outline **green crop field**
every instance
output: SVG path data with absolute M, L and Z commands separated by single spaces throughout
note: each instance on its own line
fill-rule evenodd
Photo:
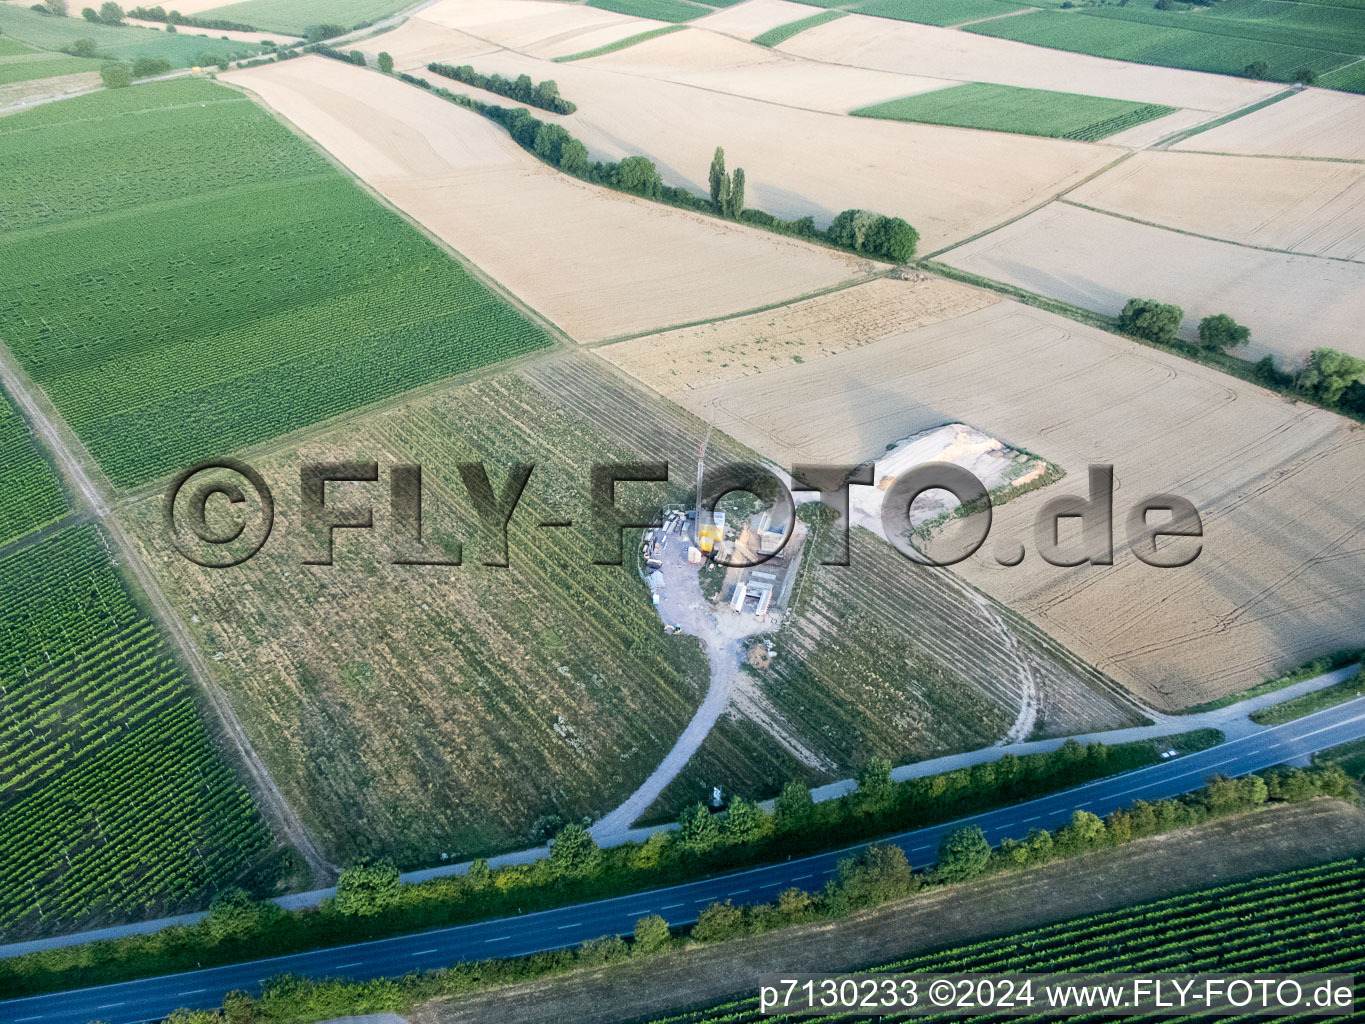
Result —
M 1024 9 L 1031 5 L 1004 0 L 869 0 L 849 9 L 857 13 L 872 16 L 939 26 L 957 25 L 965 22 L 997 16 Z
M 1359 93 L 1365 93 L 1365 60 L 1321 77 L 1318 84 L 1328 88 Z
M 1357 973 L 1365 953 L 1365 860 L 1361 858 L 1237 882 L 878 966 L 872 970 L 898 973 L 961 972 L 1218 972 L 1233 964 L 1243 973 L 1290 972 Z M 652 1024 L 744 1024 L 775 1020 L 850 1021 L 868 1018 L 850 1015 L 810 1016 L 760 1015 L 756 996 L 657 1020 Z M 1009 1020 L 1018 1018 L 977 1016 L 970 1020 Z M 881 1020 L 904 1020 L 902 1015 L 890 1015 Z
M 112 555 L 95 527 L 72 527 L 0 562 L 0 676 L 5 682 L 0 723 L 0 779 L 5 797 L 0 812 L 0 924 L 7 935 L 74 928 L 125 915 L 153 916 L 198 904 L 206 891 L 233 881 L 272 845 L 248 794 L 216 755 L 183 678 L 148 621 L 135 607 L 111 563 Z
M 678 23 L 689 21 L 711 12 L 711 8 L 685 0 L 589 0 L 589 6 L 642 18 Z
M 1171 107 L 1076 94 L 981 83 L 967 83 L 869 106 L 852 112 L 856 116 L 971 128 L 1095 142 L 1131 127 L 1173 112 Z
M 624 49 L 653 38 L 682 30 L 684 26 L 676 24 L 633 35 L 609 44 L 573 54 L 555 57 L 554 62 L 565 62 L 591 58 Z
M 1210 7 L 1180 5 L 1184 10 L 1160 11 L 1148 6 L 1104 6 L 1082 11 L 1085 15 L 1180 29 L 1256 41 L 1306 47 L 1344 54 L 1359 53 L 1365 50 L 1365 10 L 1274 0 L 1222 0 Z
M 101 65 L 99 61 L 66 56 L 54 56 L 39 60 L 20 59 L 0 60 L 0 85 L 94 71 L 98 71 Z
M 1335 52 L 1282 40 L 1287 34 L 1277 31 L 1275 39 L 1249 37 L 1233 23 L 1197 14 L 1178 15 L 1169 22 L 1156 23 L 1148 16 L 1164 13 L 1106 6 L 1082 12 L 1040 11 L 966 26 L 965 31 L 1047 47 L 1146 64 L 1236 75 L 1240 75 L 1251 62 L 1265 61 L 1274 80 L 1289 80 L 1301 68 L 1311 68 L 1321 74 L 1340 67 L 1356 59 L 1351 51 Z
M 8 183 L 0 199 L 0 334 L 118 486 L 136 484 L 422 384 L 548 345 L 546 333 L 468 274 L 458 263 L 336 171 L 323 157 L 241 94 L 202 81 L 183 80 L 91 95 L 13 115 L 0 122 L 0 172 Z
M 143 56 L 164 59 L 181 68 L 208 62 L 199 58 L 207 55 L 214 58 L 248 56 L 262 52 L 262 48 L 248 43 L 226 41 L 216 37 L 193 34 L 196 30 L 186 29 L 174 34 L 142 27 L 95 24 L 81 19 L 40 14 L 27 8 L 0 2 L 0 33 L 43 50 L 63 50 L 81 39 L 88 39 L 96 45 L 99 57 L 127 61 Z
M 801 32 L 844 16 L 845 12 L 830 10 L 778 26 L 759 35 L 752 40 L 754 44 L 770 47 L 774 47 Z
M 302 36 L 306 27 L 313 24 L 336 24 L 349 29 L 374 22 L 412 6 L 412 0 L 245 0 L 198 12 L 197 17 L 207 19 L 222 19 L 250 25 L 261 30 Z
M 25 422 L 4 393 L 0 389 L 0 546 L 59 519 L 66 511 L 65 498 L 54 469 L 38 448 Z
M 12 39 L 0 37 L 0 57 L 8 57 L 22 55 L 31 55 L 37 52 L 31 47 Z

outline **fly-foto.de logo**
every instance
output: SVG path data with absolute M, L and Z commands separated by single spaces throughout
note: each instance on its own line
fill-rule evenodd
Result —
M 761 465 L 730 463 L 705 473 L 700 486 L 681 504 L 670 490 L 668 462 L 605 462 L 591 465 L 586 482 L 589 499 L 585 522 L 569 516 L 536 522 L 537 528 L 589 530 L 593 565 L 622 566 L 625 532 L 658 526 L 665 507 L 684 508 L 691 541 L 709 560 L 728 567 L 752 567 L 776 557 L 791 534 L 798 506 L 819 501 L 829 509 L 832 542 L 820 561 L 825 566 L 849 566 L 849 534 L 854 525 L 873 529 L 916 565 L 950 566 L 977 554 L 992 531 L 996 498 L 971 471 L 950 462 L 926 462 L 881 486 L 874 516 L 860 518 L 850 504 L 851 489 L 874 486 L 872 465 L 796 465 L 788 477 Z M 383 502 L 392 565 L 464 566 L 462 542 L 433 544 L 424 531 L 425 500 L 422 465 L 357 462 L 304 462 L 297 473 L 300 564 L 334 567 L 337 531 L 377 531 L 375 509 Z M 262 473 L 235 459 L 223 458 L 196 465 L 177 476 L 166 492 L 163 507 L 169 538 L 183 557 L 208 569 L 242 565 L 262 550 L 274 531 L 277 502 Z M 1049 565 L 1061 568 L 1113 565 L 1115 556 L 1114 468 L 1106 463 L 1088 467 L 1087 494 L 1060 494 L 1043 500 L 1034 514 L 1030 538 L 999 543 L 991 555 L 1002 566 L 1020 565 L 1030 546 Z M 533 462 L 490 467 L 484 462 L 460 462 L 454 467 L 462 489 L 468 530 L 480 537 L 479 565 L 505 568 L 511 564 L 508 529 L 536 472 Z M 1203 524 L 1195 504 L 1177 495 L 1159 492 L 1121 509 L 1127 551 L 1151 568 L 1176 568 L 1192 564 L 1203 550 Z M 763 509 L 765 532 L 781 540 L 759 551 L 725 544 L 724 500 L 743 492 Z M 936 542 L 916 512 L 926 495 L 950 502 L 948 537 Z M 346 501 L 333 498 L 334 486 L 347 486 Z

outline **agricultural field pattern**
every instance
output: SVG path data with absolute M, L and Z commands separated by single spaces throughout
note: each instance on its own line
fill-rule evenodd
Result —
M 759 979 L 779 970 L 860 968 L 886 974 L 1239 970 L 1365 976 L 1365 667 L 1365 0 L 190 0 L 164 6 L 0 0 L 0 1017 L 23 1024 L 302 1024 L 382 1013 L 387 1024 L 759 1021 Z

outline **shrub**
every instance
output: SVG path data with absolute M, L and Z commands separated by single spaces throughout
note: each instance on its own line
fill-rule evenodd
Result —
M 307 43 L 317 43 L 346 33 L 347 29 L 343 26 L 326 23 L 305 26 L 304 37 Z
M 1245 66 L 1243 74 L 1246 77 L 1257 80 L 1264 80 L 1270 76 L 1270 66 L 1264 61 L 1255 61 Z
M 371 916 L 387 910 L 398 901 L 400 894 L 399 872 L 391 861 L 381 860 L 363 860 L 341 872 L 337 885 L 334 906 L 337 911 L 348 916 Z
M 97 50 L 96 45 L 93 40 L 82 38 L 74 41 L 67 50 L 76 57 L 91 58 L 96 56 Z
M 628 956 L 630 952 L 629 948 L 620 936 L 612 935 L 593 939 L 583 943 L 578 949 L 578 961 L 583 965 L 591 967 L 602 966 L 617 962 Z
M 550 861 L 556 872 L 564 877 L 579 878 L 597 873 L 601 863 L 601 851 L 589 831 L 582 824 L 572 823 L 562 828 L 556 835 L 551 846 Z
M 720 844 L 720 833 L 716 821 L 705 804 L 698 802 L 680 816 L 676 842 L 684 851 L 695 854 L 705 854 L 717 848 Z
M 1151 299 L 1129 298 L 1118 319 L 1118 330 L 1146 340 L 1163 344 L 1168 344 L 1176 339 L 1177 333 L 1183 320 L 1183 310 L 1178 306 L 1160 303 Z
M 654 162 L 643 156 L 630 156 L 617 163 L 613 184 L 622 190 L 648 198 L 657 198 L 662 188 L 662 181 Z
M 710 904 L 702 910 L 692 930 L 691 937 L 700 942 L 711 942 L 722 941 L 735 937 L 744 929 L 743 912 L 728 900 L 723 903 Z
M 939 846 L 936 873 L 938 879 L 945 882 L 958 882 L 977 876 L 985 871 L 990 861 L 991 849 L 983 831 L 978 826 L 968 826 L 954 830 L 942 839 Z
M 1297 70 L 1293 76 L 1294 82 L 1308 86 L 1312 86 L 1317 83 L 1318 75 L 1315 70 L 1307 68 Z
M 112 0 L 106 0 L 101 6 L 99 10 L 99 20 L 105 24 L 114 25 L 118 25 L 122 24 L 124 16 L 123 8 L 117 3 Z
M 1365 374 L 1365 360 L 1328 348 L 1320 348 L 1312 351 L 1305 366 L 1298 375 L 1297 384 L 1300 390 L 1328 406 L 1336 407 L 1353 382 L 1358 382 Z
M 347 54 L 352 64 L 363 67 L 366 66 L 366 60 L 362 51 L 353 49 Z
M 387 74 L 392 73 L 394 66 L 394 61 L 391 55 L 386 51 L 381 51 L 378 55 L 378 67 L 381 72 Z
M 1207 349 L 1223 350 L 1245 344 L 1249 340 L 1250 329 L 1238 323 L 1225 313 L 1204 317 L 1199 324 L 1198 333 L 1200 345 Z
M 878 814 L 888 810 L 894 801 L 895 785 L 891 778 L 891 763 L 885 758 L 873 757 L 859 769 L 856 775 L 857 788 L 853 796 L 853 804 L 856 814 Z
M 510 81 L 497 74 L 484 75 L 469 65 L 456 66 L 434 62 L 427 65 L 429 71 L 474 87 L 516 100 L 556 114 L 571 114 L 577 109 L 576 105 L 560 97 L 556 81 L 545 80 L 536 85 L 528 75 L 521 75 L 514 81 Z
M 95 9 L 88 7 L 83 8 L 81 13 L 83 18 L 89 22 L 96 22 L 100 21 L 98 12 Z
M 131 86 L 132 82 L 132 74 L 128 65 L 119 63 L 110 63 L 101 67 L 100 72 L 101 78 L 105 87 L 111 89 L 121 88 Z
M 799 830 L 809 822 L 815 811 L 815 806 L 809 787 L 801 782 L 794 780 L 785 783 L 774 803 L 774 827 L 779 832 Z
M 281 912 L 275 904 L 259 904 L 253 901 L 247 892 L 236 886 L 223 891 L 212 901 L 205 919 L 206 928 L 215 941 L 233 938 L 243 938 L 255 931 L 261 923 Z
M 638 954 L 648 954 L 663 948 L 671 939 L 671 932 L 669 926 L 661 916 L 655 914 L 640 918 L 636 921 L 633 934 L 634 942 L 634 951 Z
M 839 862 L 836 877 L 826 888 L 825 901 L 831 912 L 837 915 L 908 896 L 919 886 L 902 847 L 878 844 L 867 847 L 858 858 L 847 858 Z
M 135 79 L 144 79 L 168 73 L 172 70 L 172 65 L 168 60 L 146 57 L 138 57 L 132 65 L 132 74 Z

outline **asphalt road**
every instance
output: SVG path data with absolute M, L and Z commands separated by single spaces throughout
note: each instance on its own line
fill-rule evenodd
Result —
M 444 966 L 463 960 L 522 954 L 574 944 L 606 934 L 629 934 L 637 918 L 656 912 L 674 925 L 691 924 L 705 905 L 728 899 L 737 903 L 769 901 L 785 888 L 818 889 L 856 846 L 659 890 L 528 914 L 304 953 L 98 987 L 0 1002 L 0 1022 L 7 1024 L 80 1024 L 93 1020 L 122 1024 L 159 1019 L 177 1007 L 204 1008 L 219 1006 L 225 993 L 235 990 L 256 990 L 266 978 L 282 973 L 364 979 Z M 1159 799 L 1198 789 L 1208 776 L 1245 774 L 1365 736 L 1365 697 L 1207 750 L 1002 809 L 880 840 L 902 846 L 915 867 L 932 865 L 941 836 L 964 824 L 978 824 L 994 844 L 1005 837 L 1023 837 L 1032 827 L 1057 827 L 1079 808 L 1102 815 L 1140 799 Z

